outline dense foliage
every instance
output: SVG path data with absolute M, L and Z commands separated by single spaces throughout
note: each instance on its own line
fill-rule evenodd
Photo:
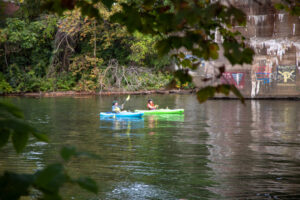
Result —
M 151 89 L 159 89 L 172 78 L 178 87 L 186 85 L 192 86 L 188 70 L 181 70 L 175 73 L 175 79 L 171 74 L 160 73 L 168 66 L 175 61 L 184 67 L 194 69 L 198 66 L 184 56 L 186 52 L 206 60 L 218 58 L 220 48 L 224 48 L 224 56 L 233 64 L 251 63 L 254 52 L 244 42 L 245 38 L 238 32 L 232 31 L 231 27 L 237 25 L 246 25 L 246 15 L 228 1 L 192 0 L 149 0 L 145 1 L 97 0 L 90 1 L 82 0 L 23 0 L 16 4 L 21 6 L 15 14 L 8 17 L 0 16 L 0 93 L 42 91 L 74 90 L 83 91 L 95 91 L 116 88 L 124 88 L 128 90 Z M 241 96 L 234 86 L 229 87 L 220 85 L 207 88 L 200 93 L 203 100 L 213 96 L 217 91 L 226 95 L 232 92 Z M 293 15 L 299 15 L 299 1 L 283 0 L 273 6 L 279 9 L 285 10 Z M 215 43 L 215 37 L 217 31 L 223 38 L 223 43 Z M 150 81 L 153 77 L 159 77 L 154 83 Z M 137 80 L 134 76 L 140 76 L 142 81 Z M 220 68 L 219 78 L 224 70 Z
M 78 9 L 64 13 L 64 15 L 59 16 L 43 12 L 38 14 L 34 10 L 29 8 L 36 6 L 36 2 L 26 0 L 14 15 L 15 16 L 2 19 L 3 24 L 0 30 L 0 93 L 21 92 L 54 91 L 64 91 L 68 90 L 85 91 L 94 91 L 105 90 L 113 88 L 125 88 L 128 90 L 151 89 L 158 89 L 164 87 L 170 80 L 172 76 L 168 73 L 162 73 L 163 69 L 171 64 L 171 59 L 167 56 L 159 57 L 154 45 L 158 38 L 150 35 L 143 35 L 138 32 L 130 34 L 125 27 L 110 21 L 108 17 L 121 8 L 116 6 L 115 10 L 107 11 L 103 6 L 99 5 L 97 7 L 104 17 L 105 21 L 100 24 L 96 19 L 82 15 Z M 112 62 L 114 67 L 110 68 Z

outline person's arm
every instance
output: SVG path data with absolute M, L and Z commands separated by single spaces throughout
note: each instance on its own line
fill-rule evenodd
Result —
M 156 108 L 155 105 L 153 106 L 150 104 L 148 104 L 148 108 L 151 109 L 151 110 Z
M 120 106 L 119 108 L 118 105 L 115 109 L 115 112 L 118 112 L 116 113 L 121 112 Z
M 114 106 L 112 111 L 118 113 L 116 112 L 120 112 L 121 111 L 120 107 L 116 106 Z

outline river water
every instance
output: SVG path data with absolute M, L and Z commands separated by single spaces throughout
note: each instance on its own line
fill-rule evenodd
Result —
M 31 139 L 24 152 L 18 155 L 14 151 L 10 144 L 0 151 L 0 174 L 5 170 L 30 173 L 48 164 L 61 160 L 58 153 L 61 147 L 67 145 L 75 146 L 79 150 L 90 152 L 99 155 L 102 159 L 81 158 L 72 160 L 65 165 L 72 177 L 83 175 L 91 176 L 99 185 L 99 195 L 94 195 L 86 192 L 76 187 L 66 187 L 61 190 L 61 194 L 67 199 L 126 199 L 130 200 L 143 199 L 300 199 L 300 122 L 300 101 L 246 101 L 246 105 L 242 105 L 238 100 L 211 100 L 203 104 L 199 104 L 194 95 L 153 95 L 149 96 L 131 96 L 130 101 L 125 104 L 127 110 L 144 109 L 148 98 L 152 98 L 161 108 L 185 108 L 185 115 L 146 116 L 139 120 L 100 120 L 98 112 L 110 110 L 112 100 L 117 99 L 121 104 L 128 96 L 107 96 L 43 98 L 6 98 L 24 110 L 27 121 L 49 136 L 51 142 L 47 144 Z

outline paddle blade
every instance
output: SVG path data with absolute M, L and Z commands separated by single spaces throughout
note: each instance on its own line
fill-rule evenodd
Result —
M 128 95 L 128 98 L 127 96 L 126 101 L 129 101 L 130 97 L 130 95 Z

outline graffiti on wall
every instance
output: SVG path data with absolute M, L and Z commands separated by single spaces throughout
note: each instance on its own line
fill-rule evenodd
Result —
M 271 83 L 272 81 L 272 66 L 268 66 L 264 65 L 265 66 L 260 66 L 256 67 L 255 72 L 256 76 L 256 80 L 260 81 L 265 84 Z
M 296 75 L 296 66 L 277 66 L 277 81 L 278 85 L 295 85 Z
M 251 97 L 254 97 L 259 94 L 262 83 L 265 86 L 263 87 L 267 87 L 271 86 L 269 85 L 273 80 L 274 74 L 272 71 L 272 63 L 271 61 L 267 59 L 262 59 L 264 60 L 260 60 L 253 66 L 252 70 L 251 79 L 252 86 L 251 93 Z
M 224 72 L 222 75 L 221 82 L 225 84 L 232 84 L 236 86 L 237 88 L 242 89 L 244 88 L 245 78 L 245 73 L 241 72 Z

